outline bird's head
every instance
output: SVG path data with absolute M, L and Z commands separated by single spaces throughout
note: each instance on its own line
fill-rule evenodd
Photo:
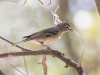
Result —
M 61 23 L 56 26 L 63 32 L 73 31 L 69 24 L 65 22 Z

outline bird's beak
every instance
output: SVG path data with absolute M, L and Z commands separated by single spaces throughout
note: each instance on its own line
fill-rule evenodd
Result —
M 70 26 L 69 29 L 69 31 L 73 32 L 73 30 Z

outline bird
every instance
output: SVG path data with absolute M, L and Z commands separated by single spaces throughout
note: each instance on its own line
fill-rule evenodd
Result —
M 32 42 L 36 44 L 40 44 L 44 46 L 49 48 L 47 45 L 52 43 L 56 41 L 58 39 L 60 38 L 58 37 L 62 37 L 60 36 L 66 32 L 71 31 L 72 31 L 72 29 L 68 23 L 64 22 L 57 24 L 56 26 L 45 29 L 34 33 L 30 35 L 22 37 L 25 39 L 23 40 L 13 44 L 14 46 L 20 44 L 24 42 L 28 42 L 28 41 Z

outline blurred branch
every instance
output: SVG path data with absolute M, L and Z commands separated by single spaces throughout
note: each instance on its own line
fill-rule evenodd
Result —
M 46 60 L 46 55 L 43 55 L 43 59 L 41 63 L 38 63 L 43 65 L 44 75 L 47 75 L 47 67 L 46 62 L 47 58 Z
M 94 0 L 96 4 L 99 15 L 100 15 L 100 0 Z
M 79 74 L 80 75 L 85 75 L 85 74 L 82 68 L 79 64 L 65 56 L 64 54 L 56 50 L 50 49 L 48 50 L 47 48 L 39 50 L 33 51 L 26 49 L 23 48 L 17 45 L 15 46 L 17 47 L 25 51 L 26 52 L 16 52 L 6 53 L 0 54 L 0 58 L 12 57 L 19 56 L 23 56 L 36 55 L 52 55 L 58 58 L 64 62 L 67 64 L 65 65 L 70 65 L 68 66 L 75 68 Z M 13 43 L 7 40 L 2 37 L 0 37 L 1 39 L 11 44 L 13 44 Z M 66 67 L 66 66 L 65 66 L 65 67 Z
M 22 74 L 25 75 L 24 73 L 19 70 L 14 66 L 11 64 L 12 67 Z M 1 74 L 0 73 L 0 75 L 1 75 Z
M 48 5 L 52 4 L 51 3 L 51 0 L 50 1 Z
M 37 0 L 42 4 L 44 4 L 41 0 Z M 48 5 L 48 7 L 51 3 L 51 0 L 50 1 Z
M 0 75 L 5 75 L 1 70 L 0 71 Z
M 47 75 L 47 66 L 46 62 L 47 58 L 46 60 L 46 55 L 43 55 L 43 59 L 42 64 L 43 65 L 44 75 Z
M 44 3 L 40 0 L 37 0 L 42 4 Z
M 0 40 L 1 39 L 7 42 L 12 45 L 15 44 L 11 42 L 0 36 Z M 24 51 L 30 51 L 28 50 L 27 50 L 17 45 L 16 46 L 16 47 L 22 49 Z
M 24 6 L 27 0 L 25 0 L 22 6 Z

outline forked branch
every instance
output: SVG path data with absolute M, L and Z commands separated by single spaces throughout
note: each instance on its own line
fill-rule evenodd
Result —
M 79 64 L 65 56 L 66 55 L 62 53 L 57 50 L 52 50 L 54 49 L 47 50 L 47 48 L 45 49 L 38 50 L 34 51 L 22 48 L 23 47 L 17 46 L 15 47 L 17 47 L 25 51 L 26 52 L 16 52 L 6 53 L 0 54 L 0 58 L 12 57 L 21 56 L 27 56 L 32 55 L 30 56 L 35 55 L 50 55 L 54 56 L 58 58 L 64 62 L 67 64 L 65 65 L 69 65 L 71 67 L 75 68 L 77 71 L 79 75 L 85 75 L 85 74 L 82 68 Z M 2 37 L 0 37 L 1 39 L 11 44 L 13 44 L 13 43 L 7 40 Z

